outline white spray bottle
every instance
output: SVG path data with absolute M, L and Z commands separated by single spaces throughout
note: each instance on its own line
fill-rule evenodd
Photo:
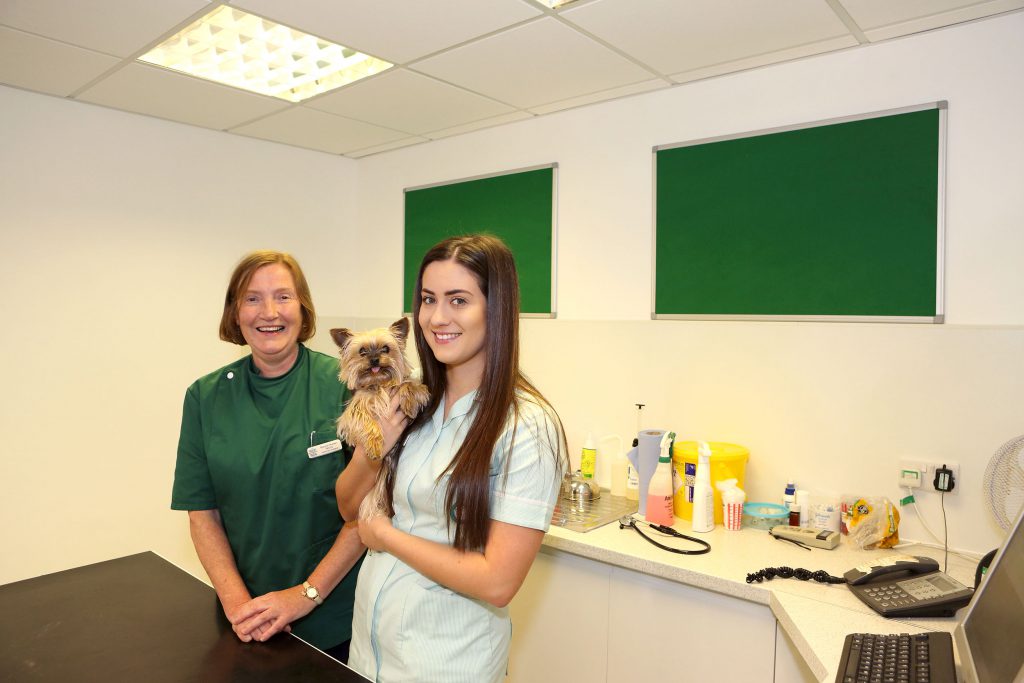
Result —
M 707 442 L 701 441 L 698 448 L 698 462 L 693 493 L 692 528 L 693 532 L 711 532 L 714 527 L 714 493 L 711 486 L 710 471 L 710 463 L 711 449 Z

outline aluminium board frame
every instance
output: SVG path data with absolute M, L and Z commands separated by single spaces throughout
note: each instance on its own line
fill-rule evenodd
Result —
M 557 319 L 557 269 L 558 255 L 557 251 L 558 219 L 558 180 L 559 164 L 554 162 L 487 173 L 415 186 L 403 188 L 403 197 L 409 192 L 480 180 L 551 168 L 552 172 L 551 241 L 550 286 L 551 290 L 550 313 L 526 313 L 520 311 L 520 319 Z M 405 247 L 405 229 L 406 221 L 405 208 L 406 204 L 403 200 L 402 205 L 402 250 L 404 255 Z M 403 316 L 412 316 L 412 311 L 403 311 Z
M 651 320 L 774 321 L 821 322 L 871 322 L 940 324 L 944 322 L 946 157 L 948 100 L 933 102 L 846 116 L 687 141 L 653 146 L 652 151 L 652 224 L 651 267 Z M 664 150 L 759 136 L 922 111 L 937 109 L 939 114 L 938 131 L 936 242 L 935 316 L 827 315 L 709 314 L 674 314 L 656 313 L 657 266 L 657 153 Z

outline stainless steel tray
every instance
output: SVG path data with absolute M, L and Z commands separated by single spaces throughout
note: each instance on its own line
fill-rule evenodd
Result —
M 573 501 L 561 496 L 556 504 L 551 524 L 570 530 L 580 532 L 586 532 L 617 520 L 622 517 L 636 512 L 638 508 L 638 501 L 630 500 L 624 497 L 611 496 L 607 489 L 602 489 L 601 496 L 595 500 L 585 501 Z

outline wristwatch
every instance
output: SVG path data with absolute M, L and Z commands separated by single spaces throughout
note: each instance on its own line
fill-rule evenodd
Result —
M 302 592 L 303 596 L 310 599 L 317 605 L 323 605 L 323 599 L 320 595 L 318 590 L 307 581 L 304 581 L 302 585 L 303 587 Z

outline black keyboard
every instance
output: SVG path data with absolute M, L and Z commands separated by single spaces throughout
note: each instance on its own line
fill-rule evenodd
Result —
M 846 637 L 835 683 L 956 683 L 956 677 L 951 634 L 944 632 L 929 632 L 920 634 L 851 634 Z

